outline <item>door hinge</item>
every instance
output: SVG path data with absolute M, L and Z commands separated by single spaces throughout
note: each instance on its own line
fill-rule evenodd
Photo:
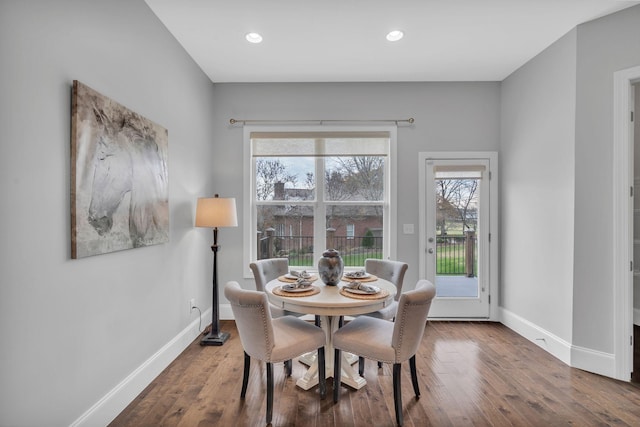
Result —
M 630 338 L 630 345 L 633 346 L 633 335 L 631 335 Z
M 491 242 L 491 233 L 488 233 L 488 241 Z
M 631 111 L 631 122 L 635 121 L 634 120 L 634 111 Z
M 632 185 L 630 188 L 630 197 L 633 197 L 634 195 L 634 188 Z
M 492 173 L 493 172 L 489 171 L 489 180 L 493 179 L 492 178 Z
M 633 271 L 633 261 L 630 261 L 630 271 L 634 272 Z
M 491 304 L 491 295 L 488 295 L 488 304 Z

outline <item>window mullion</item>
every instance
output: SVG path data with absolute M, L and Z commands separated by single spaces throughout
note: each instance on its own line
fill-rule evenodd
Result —
M 325 201 L 324 158 L 320 157 L 316 157 L 315 165 L 316 187 L 316 196 L 314 214 L 314 260 L 319 259 L 326 247 L 326 208 Z

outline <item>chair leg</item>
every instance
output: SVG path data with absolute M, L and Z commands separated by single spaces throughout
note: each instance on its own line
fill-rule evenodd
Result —
M 378 369 L 382 369 L 383 365 L 383 363 L 379 361 L 378 363 L 377 361 Z
M 359 356 L 358 360 L 359 374 L 361 377 L 364 376 L 365 362 L 365 358 L 361 356 Z
M 412 382 L 416 398 L 420 398 L 420 393 L 418 381 L 417 377 L 416 362 L 415 355 L 409 359 L 410 367 Z
M 247 388 L 250 369 L 250 364 L 251 360 L 249 355 L 245 352 L 244 353 L 244 367 L 243 380 L 241 392 L 241 398 L 245 398 Z
M 326 399 L 326 376 L 325 353 L 325 347 L 320 347 L 317 352 L 318 358 L 318 367 L 319 389 L 321 399 Z
M 341 353 L 339 349 L 335 349 L 334 354 L 334 366 L 333 389 L 333 398 L 334 404 L 338 402 L 339 395 L 341 383 Z
M 284 362 L 285 374 L 287 377 L 291 376 L 292 372 L 292 360 L 290 359 Z
M 394 403 L 396 414 L 396 418 L 398 426 L 402 426 L 403 422 L 402 411 L 401 386 L 401 363 L 394 363 L 393 368 L 393 381 L 394 399 Z
M 273 406 L 274 384 L 273 367 L 273 363 L 266 363 L 267 369 L 267 401 L 266 416 L 266 420 L 267 424 L 270 424 L 272 420 Z
M 321 327 L 321 319 L 319 315 L 315 315 L 314 321 L 315 325 L 315 326 L 320 327 Z

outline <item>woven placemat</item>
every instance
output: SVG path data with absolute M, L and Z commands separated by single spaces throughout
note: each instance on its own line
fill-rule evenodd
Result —
M 279 276 L 278 279 L 279 281 L 287 283 L 294 283 L 298 280 L 294 278 L 289 278 L 283 275 L 284 276 Z M 306 279 L 305 280 L 312 282 L 316 281 L 318 278 L 314 275 L 313 275 Z
M 363 278 L 352 278 L 348 277 L 344 274 L 341 280 L 348 282 L 358 281 L 361 282 L 370 282 L 377 281 L 378 277 L 374 275 L 369 275 L 369 277 Z
M 387 298 L 389 295 L 389 291 L 385 289 L 381 289 L 381 291 L 375 294 L 357 294 L 347 291 L 344 287 L 340 289 L 340 294 L 346 297 L 357 299 L 370 300 Z
M 280 296 L 293 297 L 304 297 L 314 295 L 320 293 L 320 288 L 313 286 L 308 290 L 301 292 L 289 292 L 282 290 L 280 286 L 273 288 L 272 292 L 276 295 Z

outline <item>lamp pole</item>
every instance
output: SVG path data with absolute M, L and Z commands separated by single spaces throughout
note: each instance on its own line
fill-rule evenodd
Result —
M 218 233 L 218 229 L 216 226 L 213 230 L 214 242 L 211 247 L 213 254 L 212 294 L 212 323 L 210 332 L 201 340 L 200 345 L 206 345 L 221 346 L 229 338 L 230 334 L 226 332 L 220 332 L 219 319 L 218 283 L 217 270 L 217 252 L 219 251 L 220 247 L 217 242 Z

